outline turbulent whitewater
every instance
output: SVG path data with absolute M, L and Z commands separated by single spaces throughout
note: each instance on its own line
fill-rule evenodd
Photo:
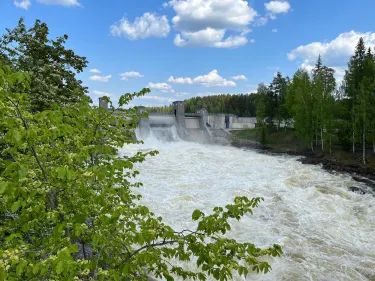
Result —
M 301 164 L 296 157 L 267 155 L 252 151 L 228 147 L 204 145 L 180 141 L 170 142 L 162 142 L 152 133 L 143 145 L 126 146 L 122 150 L 122 154 L 132 154 L 139 150 L 159 150 L 160 154 L 155 157 L 151 157 L 136 167 L 141 173 L 138 179 L 145 185 L 138 190 L 143 196 L 141 203 L 147 206 L 177 230 L 195 227 L 190 215 L 196 208 L 208 213 L 216 206 L 224 206 L 229 203 L 237 196 L 264 197 L 265 201 L 256 209 L 253 216 L 247 216 L 233 226 L 229 236 L 243 242 L 247 241 L 261 247 L 278 243 L 283 247 L 284 255 L 280 258 L 269 258 L 273 270 L 266 275 L 251 274 L 246 280 L 375 280 L 375 199 L 372 194 L 360 195 L 349 191 L 348 187 L 360 185 L 346 175 L 334 175 L 325 171 L 321 167 Z M 194 261 L 184 266 L 194 268 Z M 245 280 L 238 277 L 234 280 Z

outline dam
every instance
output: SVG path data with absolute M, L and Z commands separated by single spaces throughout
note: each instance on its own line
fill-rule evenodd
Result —
M 213 143 L 225 140 L 229 130 L 255 128 L 257 122 L 255 117 L 241 117 L 231 114 L 214 114 L 210 113 L 204 108 L 199 109 L 194 113 L 185 113 L 185 106 L 183 101 L 177 101 L 172 103 L 172 112 L 168 113 L 148 113 L 148 118 L 140 118 L 138 129 L 140 138 L 145 139 L 149 137 L 152 130 L 155 137 L 159 137 L 164 141 L 175 140 L 177 136 L 172 134 L 176 132 L 179 139 L 186 141 L 189 141 L 201 143 Z M 108 110 L 108 105 L 101 97 L 99 100 L 99 106 Z M 138 113 L 143 113 L 147 108 L 140 106 L 138 108 Z

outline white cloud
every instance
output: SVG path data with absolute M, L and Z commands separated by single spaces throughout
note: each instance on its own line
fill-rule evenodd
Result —
M 342 66 L 346 65 L 350 58 L 354 53 L 354 51 L 360 37 L 364 37 L 363 38 L 367 47 L 375 48 L 375 33 L 363 33 L 353 31 L 349 32 L 340 34 L 337 38 L 329 42 L 321 43 L 323 42 L 314 42 L 310 44 L 306 45 L 302 45 L 288 53 L 288 59 L 292 61 L 299 59 L 303 60 L 305 64 L 315 63 L 320 53 L 324 63 L 328 65 L 337 66 Z
M 219 75 L 217 70 L 214 70 L 205 75 L 194 78 L 194 83 L 197 84 L 201 84 L 206 87 L 235 87 L 236 83 L 232 81 L 228 80 L 227 80 Z
M 373 48 L 375 47 L 375 33 L 363 33 L 352 31 L 340 34 L 337 38 L 329 42 L 314 42 L 310 44 L 300 46 L 288 53 L 288 59 L 292 61 L 298 60 L 302 62 L 301 67 L 309 71 L 313 68 L 319 55 L 321 55 L 324 64 L 336 70 L 336 78 L 339 79 L 344 76 L 344 71 L 350 58 L 354 53 L 357 44 L 360 37 L 363 37 L 366 46 Z
M 246 1 L 242 0 L 173 0 L 168 2 L 168 5 L 174 9 L 176 15 L 172 20 L 175 29 L 180 32 L 176 36 L 174 40 L 175 45 L 181 47 L 205 47 L 228 48 L 243 46 L 248 42 L 246 35 L 249 31 L 248 26 L 256 17 L 257 13 Z M 226 36 L 228 30 L 232 31 L 233 35 Z
M 250 89 L 248 92 L 248 94 L 252 94 L 257 93 L 257 88 L 253 88 L 255 89 Z
M 101 73 L 100 70 L 93 68 L 95 69 L 92 69 L 88 70 L 92 73 L 97 73 L 97 74 Z
M 105 76 L 93 75 L 94 76 L 90 76 L 89 79 L 90 80 L 101 82 L 107 83 L 108 82 L 111 77 L 112 79 L 112 75 Z
M 31 5 L 31 1 L 29 0 L 24 0 L 18 1 L 20 0 L 14 0 L 13 2 L 16 7 L 21 8 L 27 10 L 28 10 L 28 9 Z
M 203 76 L 199 76 L 194 78 L 185 77 L 187 78 L 174 78 L 172 75 L 168 80 L 168 82 L 178 84 L 197 84 L 202 85 L 206 87 L 235 87 L 236 83 L 232 81 L 228 80 L 227 80 L 219 75 L 217 70 L 214 70 Z
M 117 24 L 110 27 L 112 36 L 124 36 L 131 40 L 144 39 L 150 37 L 167 37 L 171 29 L 166 15 L 159 16 L 154 13 L 144 13 L 141 17 L 137 17 L 133 23 L 129 22 L 126 18 L 121 19 Z
M 173 88 L 169 84 L 165 83 L 154 83 L 150 82 L 147 87 L 151 89 L 159 90 L 165 92 L 174 92 Z
M 285 1 L 271 1 L 269 2 L 264 4 L 267 11 L 271 13 L 271 15 L 273 15 L 283 13 L 288 13 L 291 8 L 289 2 Z
M 253 39 L 250 40 L 251 43 L 255 43 L 255 40 Z
M 289 2 L 285 1 L 271 1 L 269 2 L 264 4 L 267 12 L 264 16 L 257 17 L 254 25 L 257 26 L 262 26 L 266 25 L 269 19 L 274 20 L 277 18 L 277 14 L 285 13 L 285 14 L 289 12 L 291 8 Z
M 205 29 L 195 32 L 187 32 L 183 31 L 181 34 L 177 34 L 174 40 L 174 44 L 179 47 L 205 47 L 228 48 L 232 48 L 241 46 L 245 45 L 248 41 L 246 37 L 242 35 L 236 36 L 230 36 L 224 39 L 225 33 L 225 29 L 218 30 L 209 27 Z
M 247 80 L 247 77 L 244 75 L 238 75 L 231 78 L 234 80 Z
M 130 71 L 132 72 L 128 72 L 122 73 L 120 74 L 121 78 L 121 80 L 128 80 L 128 78 L 140 78 L 145 76 L 139 73 L 140 72 Z
M 266 25 L 268 21 L 268 17 L 266 16 L 261 16 L 263 17 L 258 17 L 254 25 L 257 26 L 262 26 Z
M 106 92 L 98 91 L 94 90 L 93 93 L 96 95 L 101 97 L 106 96 L 110 97 L 114 95 Z
M 168 82 L 178 84 L 193 84 L 193 79 L 186 77 L 188 78 L 174 78 L 172 75 L 168 80 Z
M 76 0 L 38 0 L 36 1 L 42 4 L 51 5 L 71 6 L 81 6 L 81 4 Z
M 273 34 L 274 33 L 277 33 L 278 31 L 278 29 L 274 28 L 276 29 L 272 29 Z

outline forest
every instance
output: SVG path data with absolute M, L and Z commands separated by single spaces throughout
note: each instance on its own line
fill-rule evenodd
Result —
M 349 62 L 343 81 L 338 86 L 334 74 L 334 69 L 325 66 L 319 56 L 315 66 L 311 73 L 301 69 L 297 70 L 292 79 L 282 77 L 281 73 L 277 74 L 272 83 L 268 86 L 260 83 L 257 93 L 257 119 L 260 127 L 273 126 L 279 128 L 281 124 L 288 126 L 293 125 L 300 140 L 313 151 L 318 150 L 331 153 L 333 140 L 344 150 L 351 150 L 354 154 L 358 150 L 362 150 L 362 162 L 366 164 L 366 154 L 368 150 L 375 152 L 375 109 L 373 105 L 375 101 L 375 58 L 371 49 L 366 47 L 361 37 Z
M 205 96 L 201 97 L 199 96 L 195 97 L 185 100 L 185 108 L 186 112 L 193 113 L 197 110 L 203 107 L 207 109 L 211 113 L 217 113 L 234 114 L 241 117 L 256 117 L 256 94 L 240 94 L 236 95 L 225 94 L 219 95 Z

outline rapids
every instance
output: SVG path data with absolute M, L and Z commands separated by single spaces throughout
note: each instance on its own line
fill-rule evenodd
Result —
M 361 195 L 349 191 L 349 186 L 360 186 L 349 175 L 328 173 L 319 166 L 301 164 L 296 157 L 267 155 L 256 151 L 212 145 L 203 145 L 180 141 L 174 135 L 175 142 L 162 142 L 152 133 L 143 145 L 126 146 L 121 150 L 121 154 L 132 154 L 139 150 L 159 150 L 160 154 L 150 158 L 136 167 L 141 173 L 137 180 L 145 184 L 137 191 L 143 196 L 141 203 L 147 206 L 157 215 L 162 216 L 165 222 L 178 230 L 194 228 L 195 224 L 191 219 L 192 213 L 196 208 L 208 213 L 216 206 L 224 206 L 232 201 L 235 196 L 264 197 L 264 201 L 254 211 L 254 215 L 245 217 L 239 222 L 233 223 L 228 237 L 253 243 L 257 246 L 263 247 L 277 243 L 283 247 L 284 255 L 280 258 L 268 258 L 273 270 L 264 276 L 252 273 L 246 280 L 375 280 L 375 197 L 371 194 Z M 183 266 L 194 268 L 194 261 Z M 234 280 L 244 280 L 236 276 Z

